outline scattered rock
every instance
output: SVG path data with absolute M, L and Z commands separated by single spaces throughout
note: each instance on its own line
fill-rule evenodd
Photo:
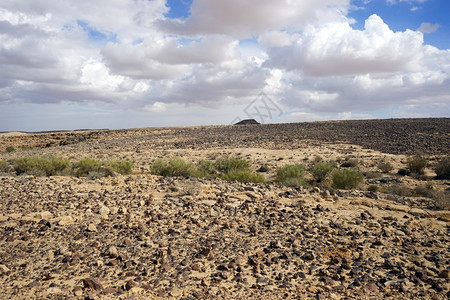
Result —
M 97 232 L 98 230 L 96 225 L 92 223 L 91 222 L 88 226 L 87 230 L 90 232 Z
M 107 250 L 105 254 L 110 257 L 113 258 L 115 258 L 119 256 L 117 248 L 114 246 L 110 246 Z
M 87 278 L 82 280 L 84 288 L 85 289 L 99 290 L 103 290 L 103 286 L 102 285 L 97 279 L 93 278 Z

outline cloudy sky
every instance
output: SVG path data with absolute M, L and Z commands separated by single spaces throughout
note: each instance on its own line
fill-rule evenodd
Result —
M 89 128 L 122 128 L 191 125 L 226 124 L 251 117 L 265 123 L 294 122 L 321 120 L 420 117 L 450 117 L 450 0 L 440 0 L 165 0 L 1 0 L 0 5 L 0 131 L 30 131 Z

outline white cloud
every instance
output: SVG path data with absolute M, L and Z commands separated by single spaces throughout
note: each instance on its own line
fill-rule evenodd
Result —
M 227 124 L 236 114 L 236 107 L 245 107 L 262 91 L 282 105 L 286 114 L 280 121 L 298 118 L 308 120 L 321 120 L 329 118 L 371 118 L 370 112 L 392 106 L 401 107 L 412 115 L 421 111 L 410 106 L 418 107 L 431 115 L 437 114 L 437 110 L 426 110 L 427 107 L 440 107 L 440 112 L 447 112 L 450 101 L 450 50 L 442 50 L 423 44 L 423 33 L 433 32 L 439 26 L 424 22 L 417 31 L 394 32 L 380 17 L 374 15 L 367 19 L 363 30 L 354 30 L 346 13 L 351 9 L 351 0 L 324 0 L 283 1 L 255 0 L 243 1 L 195 0 L 191 9 L 191 16 L 184 20 L 169 20 L 164 16 L 168 9 L 164 0 L 61 1 L 31 0 L 16 1 L 4 0 L 0 5 L 0 121 L 9 110 L 2 108 L 9 107 L 26 110 L 19 103 L 41 104 L 61 113 L 55 106 L 70 107 L 67 103 L 86 108 L 78 111 L 84 114 L 91 109 L 111 115 L 102 119 L 111 124 L 119 119 L 120 111 L 134 112 L 137 120 L 147 120 L 138 114 L 169 115 L 173 118 L 152 118 L 168 125 L 169 120 L 180 125 L 180 117 L 199 125 L 198 117 L 211 125 L 215 121 Z M 134 121 L 122 120 L 123 124 L 137 126 Z M 414 5 L 424 1 L 407 1 Z M 189 118 L 183 113 L 184 109 L 191 114 Z M 202 116 L 206 112 L 213 115 Z
M 416 30 L 425 34 L 429 34 L 434 32 L 438 30 L 438 29 L 442 26 L 438 24 L 434 24 L 425 22 L 423 23 L 421 23 L 420 27 Z
M 166 20 L 160 23 L 161 28 L 168 31 L 184 35 L 223 34 L 241 38 L 244 38 L 263 33 L 268 30 L 287 28 L 300 28 L 310 23 L 341 19 L 346 14 L 350 1 L 348 0 L 325 0 L 321 1 L 311 0 L 296 1 L 284 0 L 280 1 L 264 0 L 230 0 L 226 1 L 220 0 L 195 0 L 191 7 L 191 16 L 185 20 Z
M 344 22 L 334 23 L 327 23 L 320 27 L 307 27 L 301 35 L 295 36 L 290 40 L 291 44 L 280 46 L 272 46 L 273 43 L 266 38 L 262 40 L 262 44 L 271 46 L 267 50 L 270 58 L 266 63 L 266 67 L 275 67 L 290 70 L 299 70 L 307 75 L 318 76 L 361 74 L 376 72 L 393 72 L 403 70 L 416 70 L 420 62 L 423 39 L 422 34 L 409 30 L 402 32 L 392 32 L 379 16 L 373 15 L 366 20 L 364 31 L 352 29 L 349 24 Z M 287 36 L 284 39 L 287 44 Z

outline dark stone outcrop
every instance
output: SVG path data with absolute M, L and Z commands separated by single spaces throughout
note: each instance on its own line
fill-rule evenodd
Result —
M 242 120 L 234 124 L 235 125 L 252 125 L 261 124 L 258 122 L 254 119 L 244 119 L 246 120 Z

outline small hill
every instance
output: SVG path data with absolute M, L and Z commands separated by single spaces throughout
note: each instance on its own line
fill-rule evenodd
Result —
M 250 125 L 261 124 L 258 122 L 254 119 L 244 119 L 246 120 L 242 120 L 234 124 L 235 125 Z

